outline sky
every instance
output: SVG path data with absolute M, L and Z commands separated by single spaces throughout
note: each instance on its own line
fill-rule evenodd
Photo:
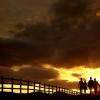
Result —
M 5 76 L 18 78 L 34 80 L 38 80 L 42 82 L 46 82 L 52 84 L 54 84 L 68 88 L 73 89 L 77 88 L 77 85 L 80 78 L 81 77 L 85 78 L 88 82 L 89 77 L 97 78 L 100 83 L 100 0 L 4 0 L 0 2 L 0 57 L 0 76 Z

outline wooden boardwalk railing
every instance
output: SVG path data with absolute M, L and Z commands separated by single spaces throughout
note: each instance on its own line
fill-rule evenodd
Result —
M 3 92 L 7 92 L 18 93 L 22 94 L 23 93 L 32 93 L 33 91 L 33 93 L 41 91 L 43 93 L 51 94 L 56 93 L 64 93 L 72 95 L 79 95 L 79 92 L 77 91 L 72 90 L 60 87 L 55 86 L 53 85 L 40 83 L 40 82 L 33 81 L 18 79 L 4 77 L 0 77 L 0 91 Z

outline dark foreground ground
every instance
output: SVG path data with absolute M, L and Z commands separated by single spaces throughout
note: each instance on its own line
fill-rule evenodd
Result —
M 50 95 L 38 93 L 32 94 L 23 94 L 19 95 L 21 94 L 6 93 L 0 93 L 0 100 L 100 100 L 100 95 L 95 96 L 85 95 L 79 95 L 75 96 L 77 95 L 71 96 L 73 95 L 60 94 L 56 94 Z

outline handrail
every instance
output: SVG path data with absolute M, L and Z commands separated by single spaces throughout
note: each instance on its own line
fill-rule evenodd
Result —
M 25 93 L 29 93 L 33 92 L 34 93 L 40 91 L 38 92 L 42 91 L 40 92 L 49 94 L 58 93 L 63 93 L 73 95 L 79 95 L 79 92 L 77 91 L 72 90 L 56 86 L 48 84 L 37 82 L 36 81 L 24 80 L 15 78 L 11 78 L 3 77 L 4 76 L 0 77 L 0 85 L 1 83 L 0 90 L 2 92 L 6 92 L 7 90 L 11 90 L 9 92 L 15 93 L 15 92 L 21 93 L 19 94 Z M 18 91 L 19 89 L 19 92 Z

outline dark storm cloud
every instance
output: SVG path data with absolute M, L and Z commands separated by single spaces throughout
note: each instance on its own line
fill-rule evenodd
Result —
M 53 79 L 58 77 L 58 72 L 56 70 L 50 69 L 46 69 L 40 66 L 34 66 L 36 67 L 33 66 L 31 67 L 29 67 L 20 69 L 17 71 L 11 70 L 13 69 L 17 69 L 14 67 L 11 68 L 7 67 L 0 67 L 0 76 L 11 77 L 24 79 L 27 80 L 25 79 L 32 80 L 33 80 L 45 82 L 49 80 L 49 79 Z M 20 68 L 20 66 L 16 67 L 18 68 L 19 67 Z
M 24 75 L 26 79 L 30 79 L 30 80 L 34 79 L 33 80 L 43 81 L 44 82 L 50 80 L 48 79 L 53 79 L 58 77 L 58 72 L 52 69 L 47 69 L 40 67 L 34 67 L 36 68 L 33 67 L 31 68 L 23 69 L 16 73 L 16 76 L 22 77 L 23 79 L 23 75 Z
M 24 42 L 16 40 L 10 39 L 0 39 L 0 65 L 3 66 L 11 66 L 16 65 L 31 64 L 36 64 L 36 65 L 40 64 L 38 65 L 48 62 L 49 57 L 51 53 L 49 49 L 50 48 L 45 48 L 41 46 L 37 45 L 32 45 L 31 42 L 29 43 Z
M 100 61 L 99 56 L 100 58 L 100 29 L 100 17 L 95 15 L 100 9 L 100 1 L 98 0 L 58 0 L 58 2 L 53 5 L 51 11 L 51 21 L 50 23 L 44 22 L 40 22 L 38 23 L 25 25 L 23 30 L 14 34 L 13 39 L 17 40 L 17 44 L 15 41 L 7 42 L 6 42 L 3 46 L 1 54 L 2 54 L 1 63 L 2 65 L 7 63 L 7 65 L 12 64 L 10 65 L 17 64 L 30 64 L 35 63 L 42 64 L 46 63 L 51 64 L 57 66 L 65 66 L 68 68 L 75 66 L 82 65 L 89 65 L 89 64 L 92 60 L 96 65 L 100 65 L 99 61 Z M 7 46 L 10 49 L 5 48 L 3 48 Z M 9 40 L 6 40 L 2 42 L 8 41 Z M 12 50 L 14 51 L 12 53 L 11 49 Z M 2 47 L 2 43 L 0 44 Z
M 29 61 L 29 57 L 30 59 L 32 54 L 30 54 L 30 51 L 32 53 L 33 51 L 30 45 L 28 45 L 24 43 L 18 42 L 20 41 L 5 39 L 0 39 L 0 65 L 3 66 L 8 66 L 17 65 L 18 63 L 18 65 L 22 64 L 22 63 L 27 61 L 28 63 Z
M 60 39 L 59 45 L 63 48 L 64 52 L 62 53 L 66 56 L 63 56 L 63 61 L 67 61 L 65 62 L 68 63 L 68 65 L 88 65 L 89 61 L 93 61 L 94 63 L 98 61 L 99 60 L 100 52 L 100 33 L 100 17 L 96 16 L 96 14 L 99 10 L 100 12 L 100 1 L 98 0 L 63 0 L 59 0 L 59 3 L 57 3 L 52 7 L 54 8 L 53 10 L 54 12 L 53 26 L 57 31 L 58 34 L 64 38 Z M 66 58 L 68 58 L 68 62 L 67 60 Z
M 87 63 L 92 59 L 93 61 L 97 61 L 99 57 L 100 53 L 100 37 L 99 32 L 100 34 L 99 26 L 100 18 L 96 16 L 96 12 L 99 11 L 100 7 L 99 6 L 100 2 L 99 1 L 83 0 L 79 1 L 81 0 L 59 0 L 57 4 L 56 2 L 55 4 L 52 9 L 53 9 L 52 17 L 53 15 L 53 17 L 51 21 L 51 25 L 41 23 L 37 23 L 36 25 L 31 26 L 27 26 L 23 32 L 16 34 L 17 38 L 25 39 L 32 42 L 33 44 L 41 46 L 47 50 L 51 50 L 50 51 L 52 55 L 50 56 L 49 57 L 49 61 L 51 64 L 58 65 L 64 65 L 68 66 L 89 64 Z M 44 53 L 47 54 L 47 52 Z

